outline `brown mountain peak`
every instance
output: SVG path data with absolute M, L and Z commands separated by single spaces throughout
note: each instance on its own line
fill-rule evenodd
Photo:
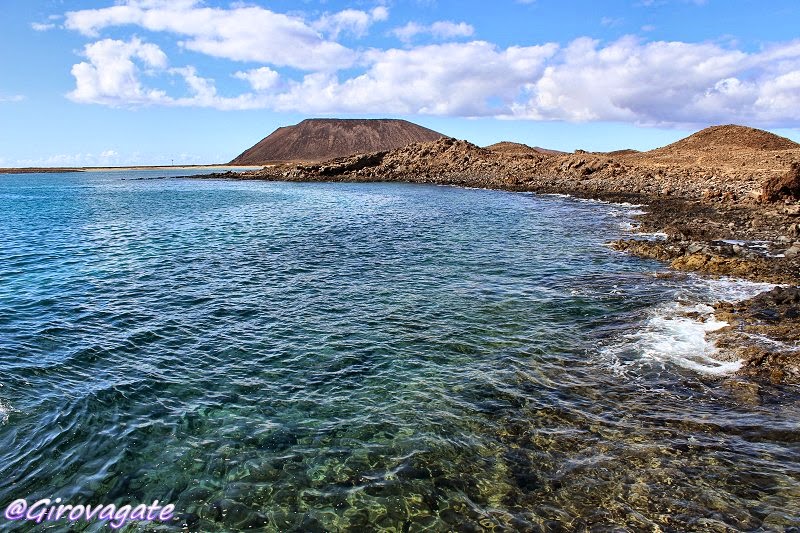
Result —
M 787 150 L 800 148 L 798 144 L 788 139 L 760 129 L 737 125 L 720 125 L 706 128 L 692 135 L 660 149 L 677 151 L 688 150 L 710 150 L 724 148 L 739 148 L 768 151 Z
M 338 119 L 313 118 L 304 120 L 297 125 L 278 128 L 271 134 L 233 160 L 232 165 L 257 165 L 282 161 L 317 162 L 339 157 L 396 149 L 415 142 L 428 142 L 444 137 L 442 134 L 404 120 L 396 119 Z

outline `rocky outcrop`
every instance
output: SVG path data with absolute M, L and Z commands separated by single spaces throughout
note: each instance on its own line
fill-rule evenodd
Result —
M 800 200 L 800 163 L 793 163 L 790 168 L 784 175 L 772 177 L 765 182 L 762 188 L 762 197 L 764 201 L 773 202 L 786 199 L 793 200 Z
M 800 381 L 800 287 L 777 287 L 772 290 L 745 301 L 734 304 L 728 303 L 720 303 L 716 305 L 716 316 L 730 325 L 716 334 L 716 341 L 719 348 L 732 350 L 744 363 L 742 373 L 754 376 L 766 377 L 775 382 Z
M 255 173 L 246 174 L 252 179 L 273 179 L 293 181 L 321 180 L 330 181 L 401 181 L 415 183 L 434 183 L 493 188 L 512 188 L 530 161 L 502 155 L 466 142 L 450 138 L 444 138 L 430 143 L 417 143 L 395 150 L 335 159 L 320 164 L 288 165 L 271 167 Z
M 719 276 L 739 277 L 757 281 L 776 283 L 797 283 L 800 263 L 792 258 L 766 257 L 762 252 L 736 244 L 722 242 L 688 241 L 667 240 L 663 241 L 651 241 L 631 239 L 611 242 L 612 248 L 641 257 L 660 260 L 669 263 L 671 267 L 677 270 L 697 272 Z

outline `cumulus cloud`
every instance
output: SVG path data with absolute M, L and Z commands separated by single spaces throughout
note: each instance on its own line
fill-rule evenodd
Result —
M 247 81 L 251 86 L 253 90 L 260 92 L 272 89 L 279 81 L 280 77 L 279 73 L 267 67 L 261 67 L 256 69 L 252 69 L 247 71 L 239 71 L 233 74 L 234 77 Z
M 312 24 L 313 28 L 327 35 L 332 39 L 337 39 L 341 34 L 346 33 L 352 34 L 356 37 L 362 37 L 366 34 L 369 27 L 375 22 L 387 20 L 389 13 L 387 8 L 383 6 L 379 6 L 368 12 L 352 9 L 347 9 L 343 11 L 331 14 L 326 14 Z
M 429 25 L 421 25 L 414 22 L 410 22 L 403 26 L 393 29 L 390 33 L 394 35 L 404 42 L 409 42 L 419 35 L 429 35 L 437 39 L 448 39 L 458 37 L 468 37 L 474 35 L 474 27 L 464 22 L 457 23 L 449 21 L 439 21 Z
M 500 48 L 491 43 L 479 41 L 421 46 L 407 49 L 369 50 L 362 53 L 363 72 L 345 78 L 330 71 L 312 72 L 297 80 L 283 79 L 278 72 L 266 66 L 233 73 L 234 77 L 248 82 L 252 91 L 230 97 L 219 95 L 213 80 L 201 76 L 193 66 L 168 68 L 166 56 L 158 47 L 135 38 L 130 41 L 102 40 L 87 46 L 84 53 L 88 60 L 72 67 L 77 87 L 69 96 L 75 101 L 113 105 L 162 105 L 212 107 L 220 109 L 268 109 L 309 113 L 381 113 L 462 116 L 493 116 L 534 120 L 619 121 L 657 125 L 739 121 L 758 124 L 789 125 L 800 123 L 800 40 L 749 54 L 710 43 L 642 42 L 631 36 L 605 45 L 590 38 L 578 38 L 564 48 L 552 43 L 538 46 Z M 144 86 L 143 77 L 160 73 L 182 79 L 188 94 L 177 97 Z
M 754 54 L 727 49 L 708 43 L 657 42 L 643 43 L 634 37 L 625 37 L 604 47 L 596 40 L 581 38 L 573 41 L 545 71 L 542 77 L 528 88 L 529 98 L 513 106 L 511 116 L 530 119 L 587 121 L 600 120 L 633 122 L 643 124 L 688 124 L 703 122 L 737 121 L 771 123 L 779 120 L 781 115 L 788 121 L 800 121 L 800 110 L 787 104 L 798 101 L 792 80 L 800 73 L 800 44 L 793 42 Z
M 167 56 L 157 45 L 134 38 L 128 41 L 106 39 L 87 45 L 82 54 L 89 60 L 72 66 L 72 74 L 76 81 L 76 88 L 66 96 L 75 102 L 130 107 L 151 105 L 209 107 L 226 110 L 235 109 L 251 109 L 264 107 L 265 103 L 248 93 L 234 97 L 225 97 L 218 95 L 214 80 L 200 76 L 195 67 L 191 66 L 169 68 Z M 168 95 L 164 90 L 145 87 L 142 77 L 164 76 L 182 79 L 188 93 L 183 96 Z
M 277 13 L 258 6 L 240 6 L 227 9 L 204 7 L 196 0 L 129 0 L 121 4 L 106 8 L 75 11 L 66 13 L 65 27 L 91 37 L 98 37 L 101 30 L 112 26 L 135 25 L 154 32 L 168 32 L 187 38 L 181 43 L 186 49 L 212 56 L 237 61 L 250 61 L 279 66 L 286 66 L 306 70 L 327 70 L 350 67 L 356 59 L 356 53 L 341 44 L 323 37 L 319 31 L 325 31 L 335 36 L 344 31 L 363 33 L 371 22 L 384 19 L 389 15 L 385 8 L 377 8 L 368 13 L 350 10 L 325 16 L 316 23 L 317 29 L 300 17 Z
M 55 154 L 34 158 L 5 159 L 0 156 L 0 167 L 22 168 L 27 167 L 113 167 L 148 164 L 153 165 L 170 165 L 206 164 L 210 161 L 217 161 L 224 158 L 225 154 L 193 153 L 144 153 L 136 151 L 121 153 L 113 149 L 102 150 L 102 151 Z
M 89 61 L 73 65 L 71 72 L 76 81 L 76 88 L 67 95 L 72 100 L 79 102 L 115 105 L 122 103 L 131 105 L 165 101 L 167 97 L 164 91 L 144 88 L 139 78 L 140 68 L 134 60 L 146 67 L 161 70 L 167 67 L 167 57 L 157 45 L 143 42 L 136 37 L 129 41 L 105 39 L 85 46 L 83 54 Z
M 153 105 L 207 107 L 221 109 L 268 109 L 312 114 L 327 113 L 427 114 L 453 116 L 487 116 L 534 120 L 613 121 L 655 125 L 685 125 L 715 122 L 743 122 L 756 125 L 796 127 L 800 122 L 800 40 L 779 43 L 751 53 L 738 49 L 735 44 L 647 41 L 630 35 L 608 43 L 583 37 L 569 43 L 503 47 L 482 41 L 411 45 L 413 39 L 424 34 L 441 40 L 472 36 L 474 29 L 467 24 L 443 21 L 428 25 L 408 24 L 391 32 L 408 43 L 403 49 L 350 49 L 336 42 L 337 36 L 361 36 L 376 22 L 388 19 L 388 10 L 380 6 L 368 11 L 348 10 L 323 15 L 312 21 L 255 7 L 209 8 L 195 0 L 128 0 L 108 8 L 68 12 L 65 26 L 97 39 L 83 48 L 84 60 L 71 68 L 77 86 L 68 96 L 78 102 L 122 106 Z M 136 37 L 125 40 L 99 38 L 103 29 L 124 24 L 175 35 L 180 46 L 211 56 L 252 63 L 245 69 L 231 67 L 229 75 L 250 85 L 244 92 L 229 94 L 192 65 L 171 66 L 162 48 Z
M 364 58 L 371 66 L 364 74 L 341 81 L 331 74 L 312 74 L 295 84 L 273 101 L 276 109 L 323 113 L 331 111 L 452 115 L 470 116 L 489 115 L 500 111 L 512 103 L 526 81 L 540 76 L 546 61 L 558 48 L 553 44 L 502 49 L 488 42 L 473 42 L 432 45 L 405 50 L 370 51 Z

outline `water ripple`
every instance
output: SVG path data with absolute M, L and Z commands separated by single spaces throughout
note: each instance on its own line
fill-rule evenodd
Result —
M 709 377 L 654 349 L 687 336 L 686 358 L 708 348 L 701 330 L 681 330 L 664 311 L 696 306 L 756 288 L 692 278 L 676 280 L 651 275 L 660 265 L 615 253 L 601 244 L 622 232 L 620 222 L 636 208 L 510 193 L 390 184 L 290 184 L 171 180 L 121 181 L 119 173 L 0 178 L 0 372 L 0 489 L 3 499 L 61 497 L 75 503 L 169 501 L 176 504 L 184 528 L 200 531 L 526 530 L 780 530 L 800 522 L 800 395 L 795 388 L 763 387 L 746 397 L 725 378 Z

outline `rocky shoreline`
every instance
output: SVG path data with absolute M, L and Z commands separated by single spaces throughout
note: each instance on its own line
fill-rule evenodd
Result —
M 722 358 L 743 359 L 742 375 L 784 383 L 800 383 L 800 228 L 800 146 L 766 132 L 733 126 L 707 129 L 674 145 L 645 154 L 626 150 L 604 154 L 578 151 L 572 154 L 553 153 L 506 143 L 502 151 L 483 148 L 447 137 L 434 142 L 414 144 L 395 150 L 336 159 L 317 164 L 275 164 L 257 171 L 216 173 L 191 177 L 207 179 L 356 182 L 395 181 L 438 184 L 542 193 L 556 193 L 609 201 L 643 204 L 647 212 L 637 217 L 641 232 L 660 235 L 657 239 L 632 239 L 610 243 L 616 250 L 669 263 L 674 269 L 788 285 L 736 304 L 717 303 L 716 315 L 730 325 L 714 334 Z M 737 140 L 738 146 L 718 142 L 720 138 Z

